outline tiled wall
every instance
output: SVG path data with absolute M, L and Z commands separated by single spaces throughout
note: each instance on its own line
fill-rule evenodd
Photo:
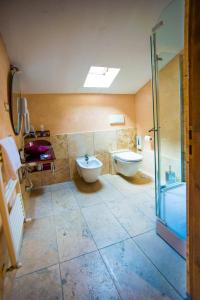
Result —
M 89 132 L 66 134 L 57 135 L 53 135 L 50 139 L 53 146 L 56 158 L 55 165 L 56 168 L 54 176 L 51 171 L 46 171 L 34 173 L 31 174 L 32 179 L 34 186 L 41 186 L 61 182 L 72 179 L 77 176 L 77 171 L 75 161 L 76 157 L 82 156 L 86 154 L 90 155 L 94 155 L 103 162 L 102 174 L 111 173 L 112 171 L 112 164 L 111 166 L 109 151 L 117 150 L 122 149 L 126 149 L 135 150 L 135 138 L 136 132 L 135 128 L 126 128 L 124 129 L 120 129 L 103 131 Z
M 172 170 L 176 172 L 177 178 L 181 177 L 180 171 L 181 161 L 181 150 L 185 153 L 185 147 L 181 148 L 180 121 L 179 115 L 181 110 L 185 108 L 180 107 L 180 95 L 179 80 L 180 82 L 179 73 L 180 73 L 179 66 L 182 54 L 178 54 L 164 67 L 159 71 L 159 109 L 161 132 L 160 139 L 161 151 L 160 155 L 161 163 L 161 172 L 162 180 L 165 181 L 165 171 L 168 171 L 171 164 Z M 148 82 L 145 86 L 138 91 L 135 96 L 135 110 L 136 120 L 137 134 L 142 136 L 149 135 L 149 131 L 153 126 L 152 89 L 151 82 Z M 142 151 L 143 157 L 142 167 L 141 168 L 143 172 L 154 177 L 154 150 L 153 143 L 144 142 Z M 169 111 L 171 113 L 165 113 Z M 152 132 L 151 135 L 153 139 Z

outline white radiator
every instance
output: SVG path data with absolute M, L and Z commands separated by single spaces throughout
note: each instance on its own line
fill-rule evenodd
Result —
M 17 259 L 18 258 L 21 246 L 23 231 L 23 225 L 25 216 L 24 215 L 24 208 L 21 196 L 21 194 L 17 194 L 15 202 L 10 213 L 10 217 L 9 219 L 10 225 L 13 241 L 14 246 L 16 255 Z

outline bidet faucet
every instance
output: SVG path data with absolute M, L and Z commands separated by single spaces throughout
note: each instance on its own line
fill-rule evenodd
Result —
M 88 164 L 89 158 L 88 154 L 85 154 L 85 160 Z

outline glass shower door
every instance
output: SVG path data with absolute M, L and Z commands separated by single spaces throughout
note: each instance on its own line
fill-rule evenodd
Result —
M 186 190 L 184 170 L 185 170 L 184 148 L 183 117 L 182 78 L 182 67 L 184 20 L 184 1 L 180 0 L 174 0 L 165 10 L 162 14 L 157 26 L 153 30 L 151 38 L 152 62 L 153 94 L 154 128 L 153 127 L 154 135 L 155 157 L 155 174 L 156 196 L 157 232 L 182 255 L 185 256 L 186 224 Z

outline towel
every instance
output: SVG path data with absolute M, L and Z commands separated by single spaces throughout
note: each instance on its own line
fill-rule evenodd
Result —
M 25 98 L 21 98 L 21 97 L 17 99 L 17 103 L 18 117 L 18 123 L 20 127 L 21 125 L 21 121 L 23 118 L 24 130 L 26 134 L 30 132 L 30 120 L 29 113 L 27 105 L 27 99 Z M 19 127 L 19 129 L 18 132 L 20 129 Z
M 11 137 L 7 137 L 5 138 L 0 140 L 0 145 L 2 149 L 2 153 L 4 162 L 6 167 L 5 168 L 8 175 L 10 177 L 14 180 L 17 179 L 17 170 L 21 167 L 21 163 L 19 153 L 17 147 L 13 138 Z

